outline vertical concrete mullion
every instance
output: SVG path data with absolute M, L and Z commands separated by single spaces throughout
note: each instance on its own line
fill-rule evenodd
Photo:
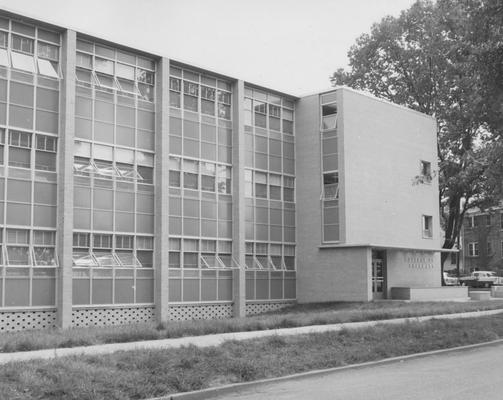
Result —
M 75 75 L 76 53 L 76 31 L 68 30 L 63 34 L 62 57 L 62 66 L 63 78 L 60 90 L 60 111 L 59 116 L 60 120 L 58 166 L 58 194 L 57 227 L 58 236 L 57 243 L 59 265 L 57 287 L 57 323 L 60 328 L 69 328 L 72 323 L 72 254 L 73 220 L 73 156 L 75 121 Z
M 168 58 L 162 58 L 158 64 L 156 84 L 156 132 L 155 141 L 156 145 L 155 166 L 155 240 L 154 261 L 155 277 L 154 296 L 156 315 L 157 322 L 167 321 L 169 316 L 168 291 L 169 287 L 168 272 L 169 238 L 168 224 L 169 220 L 169 176 L 169 65 L 170 63 Z
M 244 82 L 240 80 L 234 83 L 233 92 L 233 130 L 232 153 L 232 205 L 232 229 L 233 233 L 232 252 L 234 258 L 239 264 L 240 268 L 233 270 L 233 297 L 234 305 L 233 314 L 236 318 L 245 316 L 246 308 L 245 285 L 246 279 L 244 267 L 245 263 L 245 186 L 244 171 L 245 155 L 244 108 Z

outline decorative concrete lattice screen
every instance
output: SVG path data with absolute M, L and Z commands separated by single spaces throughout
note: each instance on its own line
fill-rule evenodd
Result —
M 249 303 L 249 301 L 246 305 L 246 315 L 248 316 L 255 315 L 271 311 L 276 311 L 296 303 L 292 302 L 271 302 Z
M 6 312 L 0 312 L 0 332 L 15 331 L 34 329 L 48 329 L 56 326 L 56 310 L 44 310 L 42 311 L 28 311 Z
M 123 308 L 95 308 L 73 309 L 72 314 L 72 327 L 79 327 L 102 326 L 118 325 L 136 323 L 140 323 L 155 322 L 154 307 L 125 307 Z
M 192 305 L 169 305 L 169 315 L 168 319 L 171 321 L 198 320 L 209 319 L 216 319 L 231 318 L 233 314 L 233 303 L 227 303 L 225 304 L 214 304 Z

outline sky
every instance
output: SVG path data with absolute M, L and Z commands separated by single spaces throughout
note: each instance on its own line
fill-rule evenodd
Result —
M 226 75 L 297 96 L 314 93 L 330 87 L 329 76 L 339 68 L 348 68 L 347 52 L 361 34 L 370 32 L 371 25 L 388 15 L 398 16 L 401 10 L 409 8 L 416 0 L 84 0 L 0 0 L 0 8 L 135 48 L 211 70 Z

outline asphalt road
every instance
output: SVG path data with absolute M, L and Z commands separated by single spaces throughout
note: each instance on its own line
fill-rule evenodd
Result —
M 224 400 L 238 399 L 243 400 L 310 400 L 334 400 L 338 399 L 351 400 L 371 399 L 376 400 L 472 400 L 476 399 L 493 400 L 503 400 L 503 343 L 490 346 L 448 353 L 431 355 L 425 357 L 354 369 L 341 370 L 325 375 L 265 384 L 234 393 L 210 398 Z

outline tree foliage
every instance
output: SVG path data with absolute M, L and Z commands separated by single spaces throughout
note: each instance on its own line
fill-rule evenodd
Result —
M 370 34 L 362 34 L 348 52 L 350 71 L 339 69 L 330 77 L 333 85 L 343 85 L 370 92 L 374 95 L 436 117 L 437 121 L 439 167 L 440 205 L 442 223 L 445 233 L 444 248 L 452 248 L 460 231 L 465 212 L 472 207 L 487 207 L 501 198 L 503 175 L 503 2 L 499 0 L 439 0 L 435 2 L 418 0 L 398 17 L 389 16 L 372 26 Z M 443 253 L 442 264 L 448 254 Z

